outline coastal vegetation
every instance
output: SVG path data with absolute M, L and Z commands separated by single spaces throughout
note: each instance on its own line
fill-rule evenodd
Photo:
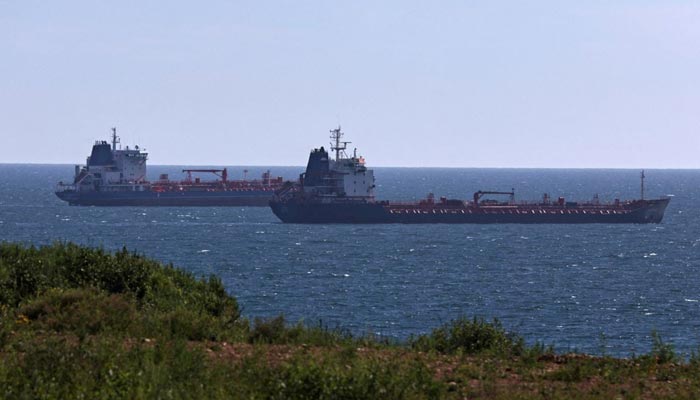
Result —
M 164 265 L 124 249 L 115 253 L 63 242 L 42 248 L 8 243 L 0 244 L 0 397 L 9 399 L 110 398 L 373 399 L 475 398 L 494 399 L 531 398 L 563 399 L 616 398 L 693 398 L 700 390 L 700 354 L 681 357 L 654 332 L 651 353 L 627 358 L 558 353 L 542 344 L 529 345 L 518 335 L 508 331 L 497 321 L 462 317 L 401 343 L 329 328 L 322 325 L 289 324 L 283 317 L 250 320 L 242 316 L 237 301 L 214 275 L 203 280 L 170 265 Z

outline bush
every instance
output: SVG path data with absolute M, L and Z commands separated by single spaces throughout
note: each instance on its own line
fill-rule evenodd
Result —
M 109 295 L 91 288 L 85 289 L 50 289 L 46 294 L 29 302 L 18 310 L 19 318 L 27 318 L 29 327 L 34 330 L 53 331 L 58 333 L 65 332 L 73 333 L 82 339 L 89 335 L 94 335 L 102 332 L 109 333 L 127 333 L 137 326 L 137 313 L 135 303 L 120 295 Z
M 658 332 L 654 330 L 651 332 L 652 344 L 652 348 L 650 353 L 637 358 L 644 362 L 650 362 L 658 364 L 664 364 L 677 362 L 681 359 L 677 353 L 676 355 L 673 344 L 665 343 Z M 691 355 L 691 363 L 692 361 L 692 353 Z
M 285 324 L 284 316 L 280 316 L 269 319 L 256 318 L 252 329 L 249 334 L 248 341 L 251 343 L 255 343 L 278 344 L 290 342 L 290 333 Z
M 122 293 L 131 295 L 141 304 L 168 306 L 173 302 L 192 302 L 214 316 L 221 316 L 228 313 L 233 319 L 239 318 L 238 307 L 234 298 L 227 295 L 220 280 L 213 276 L 206 280 L 197 280 L 190 273 L 164 265 L 123 249 L 115 254 L 110 254 L 101 249 L 88 248 L 69 243 L 57 243 L 51 246 L 26 248 L 18 244 L 1 243 L 0 248 L 0 303 L 14 306 L 50 288 L 76 288 L 91 287 L 111 293 Z
M 0 247 L 0 306 L 7 310 L 15 309 L 31 321 L 33 326 L 58 331 L 72 330 L 80 337 L 112 329 L 122 334 L 128 333 L 194 340 L 230 338 L 240 317 L 237 301 L 227 294 L 221 281 L 216 277 L 198 280 L 190 273 L 147 259 L 124 249 L 112 255 L 101 249 L 91 249 L 64 242 L 39 248 L 3 243 Z M 137 331 L 138 325 L 144 328 Z
M 409 339 L 411 347 L 420 351 L 434 351 L 446 354 L 460 353 L 465 354 L 475 354 L 486 352 L 503 355 L 521 355 L 525 349 L 523 339 L 505 331 L 498 320 L 494 319 L 492 323 L 488 323 L 482 318 L 473 318 L 472 320 L 462 317 L 432 331 L 431 335 L 423 335 Z
M 248 332 L 247 342 L 255 344 L 303 344 L 319 346 L 329 346 L 345 344 L 352 344 L 365 346 L 370 345 L 377 345 L 381 344 L 370 338 L 354 338 L 349 331 L 338 329 L 329 329 L 321 325 L 314 327 L 305 326 L 302 322 L 289 326 L 286 324 L 284 316 L 281 315 L 276 317 L 267 319 L 259 318 L 255 318 L 253 328 Z
M 656 331 L 652 331 L 652 348 L 651 355 L 657 359 L 657 362 L 662 363 L 660 364 L 667 363 L 675 362 L 679 359 L 676 353 L 675 353 L 673 345 L 669 343 L 664 343 L 660 335 Z

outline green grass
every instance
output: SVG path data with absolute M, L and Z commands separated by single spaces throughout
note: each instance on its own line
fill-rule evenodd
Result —
M 0 398 L 281 398 L 437 398 L 443 385 L 435 380 L 425 364 L 417 361 L 408 363 L 394 357 L 378 358 L 356 357 L 357 346 L 385 346 L 380 342 L 365 338 L 353 338 L 349 333 L 325 328 L 286 324 L 283 317 L 255 320 L 253 324 L 242 318 L 235 298 L 227 294 L 219 278 L 197 279 L 184 271 L 160 264 L 124 250 L 113 254 L 100 250 L 64 243 L 38 248 L 4 243 L 0 247 Z M 245 345 L 256 350 L 239 358 L 234 354 L 221 358 L 217 357 L 227 342 Z M 328 352 L 314 353 L 307 351 L 310 346 L 331 348 Z M 277 346 L 278 355 L 268 346 Z
M 0 245 L 0 398 L 14 399 L 115 398 L 310 399 L 391 399 L 470 398 L 500 399 L 695 398 L 700 391 L 700 353 L 693 353 L 687 361 L 656 333 L 652 333 L 652 352 L 627 359 L 581 355 L 562 355 L 541 344 L 528 346 L 519 335 L 506 331 L 498 321 L 462 317 L 401 344 L 371 337 L 356 337 L 341 329 L 287 323 L 283 317 L 249 320 L 242 318 L 235 298 L 226 292 L 218 277 L 198 279 L 186 272 L 123 250 L 115 253 L 63 243 L 38 248 L 6 243 Z

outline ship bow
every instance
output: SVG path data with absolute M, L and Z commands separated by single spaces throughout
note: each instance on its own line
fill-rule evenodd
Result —
M 660 223 L 664 217 L 665 211 L 670 201 L 669 197 L 654 200 L 650 200 L 647 205 L 643 208 L 641 215 L 643 222 L 654 223 Z

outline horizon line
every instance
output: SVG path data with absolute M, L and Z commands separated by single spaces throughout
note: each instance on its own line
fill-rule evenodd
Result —
M 687 170 L 689 171 L 700 170 L 700 167 L 611 167 L 607 166 L 599 167 L 577 167 L 555 166 L 531 166 L 527 167 L 515 166 L 489 166 L 485 167 L 471 166 L 405 166 L 375 165 L 370 168 L 378 168 L 431 169 L 519 169 L 523 170 L 530 169 L 543 169 L 592 170 Z M 192 166 L 212 167 L 211 166 L 233 167 L 286 168 L 306 168 L 302 165 L 269 165 L 251 164 L 247 165 L 243 164 L 237 165 L 211 164 L 192 164 L 185 163 L 181 164 L 151 164 L 148 166 L 169 167 Z M 65 163 L 18 162 L 0 162 L 0 165 L 24 165 L 47 166 L 68 166 L 83 165 L 85 164 Z

